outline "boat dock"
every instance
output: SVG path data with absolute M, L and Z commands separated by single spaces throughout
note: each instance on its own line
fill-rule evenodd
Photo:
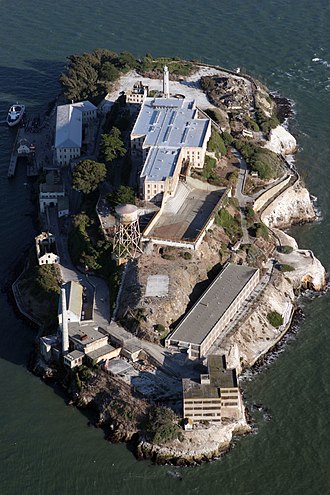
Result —
M 53 130 L 47 117 L 40 123 L 40 115 L 27 117 L 23 126 L 18 126 L 17 133 L 13 146 L 9 164 L 7 176 L 10 178 L 14 177 L 18 160 L 18 158 L 25 157 L 27 164 L 27 177 L 34 177 L 38 175 L 42 169 L 44 164 L 49 165 L 52 161 Z

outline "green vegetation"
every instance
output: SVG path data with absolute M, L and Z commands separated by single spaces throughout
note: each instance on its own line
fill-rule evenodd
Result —
M 255 116 L 256 122 L 258 126 L 264 134 L 268 135 L 270 133 L 271 129 L 276 128 L 279 124 L 279 122 L 275 114 L 270 117 L 267 117 L 263 110 L 259 107 L 257 107 L 255 112 Z
M 281 159 L 273 152 L 267 149 L 261 148 L 256 146 L 250 142 L 244 139 L 236 139 L 234 143 L 235 146 L 240 152 L 244 158 L 250 166 L 252 170 L 257 171 L 261 179 L 267 180 L 278 177 L 281 173 L 282 167 Z
M 124 143 L 122 137 L 121 132 L 117 127 L 113 127 L 109 134 L 102 134 L 101 138 L 100 149 L 101 159 L 108 165 L 114 160 L 124 156 L 127 151 L 124 146 Z
M 181 430 L 176 421 L 174 413 L 171 409 L 161 406 L 152 406 L 149 412 L 146 428 L 151 441 L 156 444 L 164 444 L 176 439 L 180 437 L 182 434 Z
M 106 168 L 104 164 L 100 163 L 90 160 L 83 160 L 78 163 L 75 167 L 73 173 L 73 187 L 78 190 L 85 194 L 89 194 L 96 190 L 100 183 L 104 181 L 106 177 Z
M 276 328 L 280 327 L 283 323 L 283 318 L 281 314 L 274 310 L 275 311 L 272 311 L 267 314 L 267 318 L 270 324 L 275 328 Z
M 278 268 L 281 272 L 291 272 L 295 270 L 291 265 L 287 264 L 280 264 L 279 263 Z
M 257 132 L 260 130 L 258 125 L 256 121 L 252 119 L 249 115 L 245 115 L 244 118 L 245 124 L 247 128 L 253 131 Z
M 232 241 L 236 240 L 241 234 L 241 230 L 240 221 L 229 213 L 227 209 L 221 208 L 215 218 L 215 223 L 223 228 L 225 232 Z
M 214 108 L 208 108 L 210 109 L 206 109 L 205 112 L 212 120 L 220 126 L 226 124 L 226 120 L 222 113 L 218 110 Z
M 184 61 L 177 57 L 171 58 L 156 58 L 155 60 L 151 54 L 146 54 L 137 68 L 143 74 L 151 72 L 155 72 L 162 73 L 164 65 L 168 65 L 170 73 L 176 76 L 188 76 L 193 72 L 194 68 L 194 63 L 188 61 Z
M 157 331 L 159 333 L 164 333 L 166 329 L 164 325 L 162 324 L 156 324 L 155 327 L 155 331 Z
M 217 175 L 215 171 L 217 163 L 215 159 L 207 155 L 205 157 L 204 165 L 202 170 L 194 170 L 193 176 L 197 177 L 197 178 L 208 182 L 215 185 L 222 185 L 223 181 L 223 178 L 221 178 Z
M 92 101 L 97 104 L 105 95 L 110 89 L 112 84 L 120 75 L 137 66 L 138 64 L 134 57 L 127 52 L 116 53 L 106 49 L 97 49 L 91 52 L 78 55 L 72 55 L 68 57 L 68 64 L 65 71 L 61 74 L 59 79 L 63 89 L 65 97 L 69 100 L 78 101 L 87 99 Z
M 226 147 L 222 138 L 219 132 L 213 129 L 212 128 L 211 136 L 208 142 L 207 147 L 208 151 L 215 152 L 215 153 L 218 159 L 222 154 L 222 156 L 226 155 L 227 151 Z
M 291 246 L 287 245 L 281 245 L 283 246 L 278 246 L 277 248 L 278 252 L 285 254 L 291 254 L 293 250 L 293 248 Z
M 107 194 L 107 200 L 111 206 L 113 208 L 119 204 L 135 204 L 135 195 L 134 191 L 131 187 L 121 185 L 115 192 Z
M 224 142 L 224 143 L 227 148 L 231 146 L 233 142 L 233 138 L 231 134 L 226 131 L 225 130 L 222 134 L 222 138 Z
M 184 251 L 186 252 L 181 253 L 182 258 L 184 258 L 186 260 L 191 260 L 192 258 L 192 253 L 188 251 Z
M 269 236 L 269 232 L 267 227 L 264 223 L 260 222 L 255 224 L 256 232 L 256 237 L 258 238 L 262 238 L 266 240 L 268 240 Z

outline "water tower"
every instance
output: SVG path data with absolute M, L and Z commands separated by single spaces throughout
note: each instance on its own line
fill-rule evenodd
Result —
M 120 264 L 134 258 L 139 254 L 143 252 L 140 247 L 140 231 L 138 219 L 138 209 L 135 205 L 129 204 L 120 204 L 115 209 L 115 213 L 116 223 L 114 231 L 113 246 L 113 254 L 119 265 Z

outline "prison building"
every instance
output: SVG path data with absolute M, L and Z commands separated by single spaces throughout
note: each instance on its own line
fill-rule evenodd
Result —
M 192 167 L 203 168 L 207 144 L 211 134 L 211 124 L 208 118 L 199 118 L 198 110 L 194 100 L 171 98 L 150 98 L 145 98 L 131 134 L 131 156 L 141 165 L 140 180 L 140 195 L 145 200 L 160 203 L 165 191 L 170 195 L 174 195 L 178 182 L 181 169 L 184 163 L 189 160 Z
M 189 424 L 204 421 L 219 423 L 223 419 L 239 419 L 244 414 L 242 404 L 241 394 L 238 387 L 236 369 L 227 369 L 225 356 L 215 355 L 211 355 L 207 357 L 208 373 L 200 375 L 200 384 L 190 379 L 182 379 L 183 391 L 183 415 L 184 419 L 188 420 Z
M 174 331 L 166 340 L 165 344 L 167 348 L 175 348 L 181 351 L 186 351 L 190 358 L 201 358 L 205 356 L 215 341 L 221 334 L 230 322 L 235 317 L 258 283 L 259 281 L 259 269 L 253 268 L 248 266 L 232 264 L 228 263 L 198 300 L 179 324 Z

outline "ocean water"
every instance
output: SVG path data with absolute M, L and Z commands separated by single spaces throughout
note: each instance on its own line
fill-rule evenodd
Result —
M 304 315 L 297 332 L 263 371 L 243 383 L 247 403 L 261 403 L 270 415 L 255 411 L 255 434 L 238 439 L 230 453 L 217 461 L 195 468 L 155 467 L 149 462 L 137 462 L 125 445 L 112 445 L 104 441 L 101 431 L 87 426 L 88 419 L 82 412 L 66 406 L 61 395 L 28 372 L 26 367 L 36 331 L 21 320 L 8 300 L 5 287 L 21 254 L 33 240 L 35 229 L 32 218 L 33 206 L 23 170 L 19 169 L 14 180 L 9 182 L 6 175 L 14 132 L 0 123 L 0 221 L 1 225 L 0 278 L 3 291 L 0 295 L 1 320 L 0 333 L 0 495 L 132 494 L 186 494 L 263 495 L 296 494 L 313 495 L 330 493 L 329 442 L 330 368 L 328 362 L 330 296 L 301 299 Z M 103 47 L 119 51 L 128 50 L 140 57 L 148 51 L 157 56 L 182 56 L 233 68 L 240 67 L 266 83 L 270 89 L 292 99 L 296 114 L 289 126 L 301 146 L 295 162 L 322 213 L 322 221 L 291 229 L 300 246 L 312 248 L 328 271 L 330 264 L 330 192 L 330 146 L 329 142 L 330 88 L 330 3 L 326 0 L 270 0 L 261 3 L 254 0 L 190 1 L 169 0 L 165 2 L 96 0 L 71 3 L 66 0 L 25 2 L 21 0 L 0 1 L 0 120 L 4 119 L 9 106 L 16 101 L 24 102 L 32 112 L 44 108 L 59 90 L 57 79 L 68 55 Z

